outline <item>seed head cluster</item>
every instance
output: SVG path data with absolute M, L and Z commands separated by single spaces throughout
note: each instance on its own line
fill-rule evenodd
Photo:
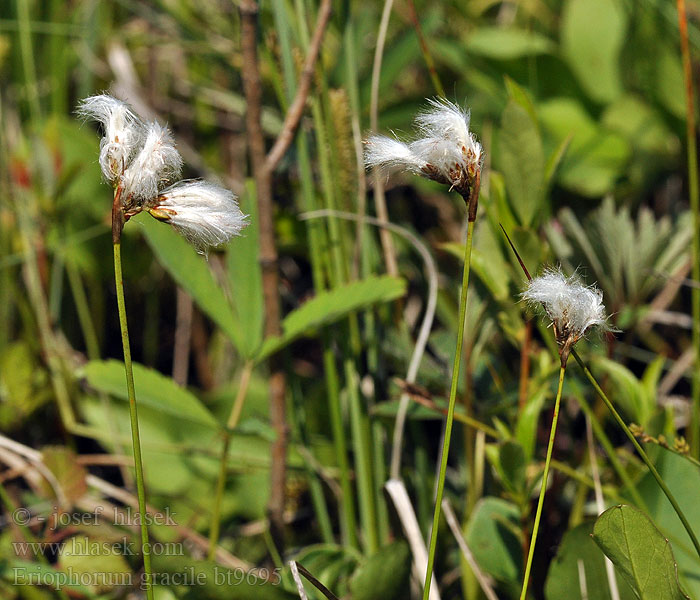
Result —
M 609 330 L 601 291 L 593 286 L 585 286 L 576 274 L 567 278 L 559 269 L 550 269 L 530 281 L 522 296 L 527 303 L 534 306 L 542 306 L 551 320 L 561 352 L 565 350 L 567 358 L 570 348 L 593 327 Z
M 430 107 L 415 118 L 416 137 L 413 141 L 406 143 L 394 138 L 376 135 L 368 138 L 365 143 L 365 166 L 370 167 L 395 168 L 405 170 L 450 186 L 466 197 L 474 184 L 477 173 L 481 170 L 483 159 L 483 150 L 473 133 L 469 132 L 470 114 L 454 103 L 444 100 L 430 100 Z
M 183 161 L 176 147 L 170 130 L 156 122 L 144 123 L 133 111 L 129 105 L 109 95 L 104 94 L 85 98 L 76 111 L 81 117 L 99 122 L 102 126 L 104 133 L 100 146 L 100 166 L 104 177 L 119 193 L 122 211 L 126 219 L 142 211 L 147 211 L 154 217 L 171 225 L 195 246 L 198 252 L 205 253 L 209 247 L 223 244 L 236 235 L 247 225 L 247 218 L 241 211 L 234 195 L 228 190 L 207 182 L 189 180 L 171 184 L 180 177 Z

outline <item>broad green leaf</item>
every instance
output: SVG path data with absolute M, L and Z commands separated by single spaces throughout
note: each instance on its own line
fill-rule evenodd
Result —
M 504 177 L 510 203 L 521 224 L 526 227 L 534 223 L 536 216 L 543 216 L 547 214 L 544 193 L 544 157 L 541 139 L 538 127 L 526 109 L 512 99 L 507 105 L 502 117 L 499 138 L 499 166 Z
M 577 101 L 569 98 L 555 98 L 538 104 L 538 114 L 543 131 L 546 132 L 550 144 L 559 145 L 570 136 L 571 140 L 567 151 L 561 161 L 556 179 L 562 185 L 585 196 L 598 197 L 611 190 L 618 177 L 622 174 L 630 155 L 630 147 L 624 137 L 600 127 Z
M 625 38 L 627 18 L 620 0 L 568 0 L 564 5 L 561 28 L 562 48 L 570 66 L 583 88 L 593 100 L 600 102 L 611 102 L 622 92 L 619 64 L 619 54 Z
M 195 396 L 185 389 L 179 386 L 171 379 L 153 370 L 135 363 L 133 367 L 136 397 L 138 402 L 165 413 L 176 416 L 184 420 L 189 420 L 216 428 L 218 424 L 216 420 L 206 407 Z M 114 360 L 105 361 L 91 361 L 83 367 L 82 373 L 93 388 L 119 398 L 127 400 L 128 396 L 123 362 Z
M 551 52 L 554 48 L 554 43 L 549 39 L 537 33 L 520 29 L 495 27 L 479 27 L 470 34 L 467 43 L 467 48 L 469 52 L 497 60 L 511 60 L 526 56 L 536 55 Z
M 605 558 L 591 538 L 593 523 L 592 521 L 580 525 L 566 532 L 559 546 L 556 556 L 550 565 L 545 582 L 545 600 L 551 600 L 611 600 L 610 590 L 605 565 Z M 621 600 L 635 600 L 635 595 L 623 578 L 618 575 L 616 579 Z M 585 588 L 581 584 L 580 577 L 582 573 L 585 577 Z M 586 589 L 588 596 L 582 597 L 582 589 Z
M 391 600 L 407 597 L 407 586 L 409 579 L 411 564 L 409 546 L 401 540 L 385 547 L 363 561 L 353 575 L 350 581 L 350 588 L 353 600 Z
M 241 335 L 238 349 L 244 357 L 251 358 L 262 342 L 264 308 L 262 286 L 262 275 L 259 260 L 259 228 L 255 187 L 254 183 L 249 180 L 246 184 L 246 192 L 240 199 L 240 205 L 243 212 L 249 216 L 249 224 L 243 231 L 241 236 L 233 240 L 229 245 L 227 253 L 227 261 L 232 300 L 238 319 Z
M 493 497 L 485 497 L 478 502 L 470 516 L 467 526 L 466 540 L 477 562 L 481 568 L 499 581 L 519 581 L 523 562 L 521 541 L 515 532 L 520 530 L 520 512 L 516 505 L 501 499 Z
M 255 359 L 260 361 L 304 335 L 308 335 L 320 328 L 342 318 L 350 313 L 381 302 L 387 302 L 403 296 L 406 290 L 405 280 L 388 276 L 372 276 L 363 280 L 346 284 L 329 291 L 322 292 L 286 316 L 282 323 L 282 336 L 267 338 Z
M 638 489 L 649 510 L 649 515 L 665 536 L 671 540 L 679 567 L 679 572 L 683 577 L 683 586 L 692 598 L 700 598 L 700 562 L 689 537 L 675 511 L 651 474 L 646 473 L 638 485 Z M 671 451 L 656 447 L 652 444 L 645 444 L 645 448 L 652 457 L 656 456 L 656 468 L 667 485 L 697 534 L 700 521 L 700 502 L 698 502 L 698 491 L 700 487 L 700 469 L 685 458 Z
M 237 349 L 245 346 L 240 324 L 235 317 L 232 309 L 224 293 L 212 274 L 206 260 L 195 251 L 193 247 L 166 224 L 158 222 L 149 215 L 139 215 L 135 218 L 142 225 L 144 234 L 155 255 L 177 284 L 190 294 L 201 310 L 215 322 L 232 341 Z
M 206 528 L 210 522 L 211 503 L 190 502 L 188 498 L 208 498 L 214 488 L 220 465 L 216 451 L 222 444 L 220 433 L 211 426 L 161 411 L 139 402 L 139 420 L 146 487 L 152 493 L 179 500 L 168 500 L 177 522 L 187 523 L 196 528 Z M 249 520 L 264 518 L 264 509 L 269 492 L 270 443 L 258 435 L 247 435 L 237 432 L 231 439 L 229 451 L 228 470 L 237 474 L 228 481 L 222 512 L 224 518 L 234 517 Z M 110 408 L 96 398 L 81 400 L 81 412 L 90 424 L 124 440 L 122 444 L 104 442 L 111 451 L 121 452 L 130 446 L 130 420 L 128 407 L 125 402 L 114 403 Z M 294 453 L 290 452 L 289 463 L 299 465 Z
M 678 579 L 677 567 L 670 543 L 659 531 L 650 519 L 640 511 L 630 506 L 620 505 L 607 510 L 597 519 L 593 531 L 593 539 L 605 553 L 635 592 L 640 600 L 689 600 L 688 596 L 682 591 Z

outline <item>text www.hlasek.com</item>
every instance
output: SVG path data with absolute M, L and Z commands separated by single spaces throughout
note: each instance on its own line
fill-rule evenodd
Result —
M 24 556 L 40 554 L 44 556 L 97 556 L 115 553 L 125 556 L 137 556 L 141 554 L 141 544 L 137 544 L 125 537 L 115 542 L 88 540 L 81 538 L 77 543 L 75 538 L 71 538 L 65 542 L 13 542 L 12 546 L 17 556 Z M 151 542 L 148 546 L 151 555 L 185 556 L 184 545 L 179 542 Z

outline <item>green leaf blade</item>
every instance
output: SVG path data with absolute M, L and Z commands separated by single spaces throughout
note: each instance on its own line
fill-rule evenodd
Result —
M 381 302 L 393 301 L 406 293 L 406 280 L 388 276 L 372 276 L 363 280 L 349 283 L 329 291 L 322 292 L 286 316 L 282 324 L 283 332 L 281 336 L 266 339 L 256 359 L 260 361 L 283 348 L 300 337 L 338 320 L 351 313 Z
M 136 396 L 138 402 L 165 413 L 184 419 L 188 419 L 214 428 L 218 428 L 218 422 L 209 410 L 200 402 L 198 398 L 185 389 L 175 384 L 173 380 L 157 372 L 142 365 L 135 363 L 133 367 Z M 98 361 L 88 362 L 83 368 L 82 373 L 93 388 L 127 401 L 128 397 L 123 363 L 116 360 Z
M 241 237 L 236 239 L 234 244 L 230 245 L 227 254 L 227 267 L 232 289 L 232 299 L 241 335 L 237 348 L 246 358 L 252 357 L 262 342 L 263 336 L 264 312 L 263 308 L 262 273 L 259 261 L 259 228 L 255 185 L 250 180 L 246 185 L 246 192 L 240 199 L 240 205 L 243 212 L 249 215 L 250 222 L 243 232 Z
M 678 580 L 677 567 L 669 541 L 662 535 L 649 518 L 640 511 L 630 506 L 620 505 L 607 510 L 597 520 L 593 530 L 593 539 L 614 564 L 630 586 L 635 590 L 640 600 L 690 600 L 682 590 Z

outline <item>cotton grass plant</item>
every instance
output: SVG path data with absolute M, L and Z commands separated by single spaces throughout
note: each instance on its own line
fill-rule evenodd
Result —
M 466 314 L 472 245 L 484 155 L 482 147 L 470 129 L 470 114 L 455 104 L 445 100 L 430 100 L 428 108 L 415 118 L 416 136 L 414 140 L 407 143 L 394 138 L 375 135 L 367 138 L 365 148 L 365 164 L 369 167 L 403 170 L 444 184 L 461 195 L 467 206 L 467 231 L 459 310 L 457 340 L 453 364 L 448 409 L 438 477 L 434 513 L 429 545 L 427 569 L 424 585 L 423 600 L 428 600 L 437 544 L 437 538 L 449 451 L 460 370 Z
M 82 118 L 96 120 L 103 127 L 103 136 L 101 140 L 99 161 L 104 180 L 113 187 L 112 228 L 115 280 L 128 395 L 144 568 L 144 586 L 149 600 L 154 598 L 149 537 L 146 521 L 146 501 L 138 418 L 122 275 L 121 236 L 124 225 L 133 216 L 143 211 L 149 212 L 154 218 L 169 224 L 186 238 L 201 253 L 206 254 L 209 248 L 225 243 L 240 232 L 247 222 L 233 194 L 229 191 L 209 183 L 198 181 L 185 181 L 172 184 L 180 175 L 183 162 L 169 129 L 156 122 L 143 123 L 127 104 L 108 95 L 103 94 L 83 99 L 78 108 L 78 113 Z
M 553 448 L 556 433 L 565 372 L 568 358 L 575 344 L 594 328 L 604 330 L 609 329 L 603 303 L 602 292 L 593 286 L 588 287 L 583 284 L 577 275 L 566 277 L 559 269 L 547 269 L 540 276 L 529 280 L 528 285 L 521 297 L 533 308 L 542 308 L 550 320 L 558 347 L 560 359 L 560 367 L 558 384 L 550 433 L 541 485 L 520 598 L 524 600 L 526 596 L 548 479 Z
M 501 227 L 529 283 L 522 296 L 527 303 L 541 306 L 550 319 L 558 346 L 561 365 L 553 418 L 543 477 L 522 587 L 520 599 L 525 600 L 542 509 L 558 416 L 564 375 L 569 355 L 573 356 L 586 377 L 636 450 L 670 503 L 689 536 L 696 552 L 700 558 L 700 544 L 690 524 L 675 498 L 631 430 L 600 386 L 590 370 L 577 353 L 574 346 L 590 328 L 597 327 L 607 330 L 612 329 L 607 325 L 601 291 L 594 287 L 584 287 L 576 275 L 567 279 L 558 269 L 545 270 L 541 277 L 533 279 L 505 229 Z

